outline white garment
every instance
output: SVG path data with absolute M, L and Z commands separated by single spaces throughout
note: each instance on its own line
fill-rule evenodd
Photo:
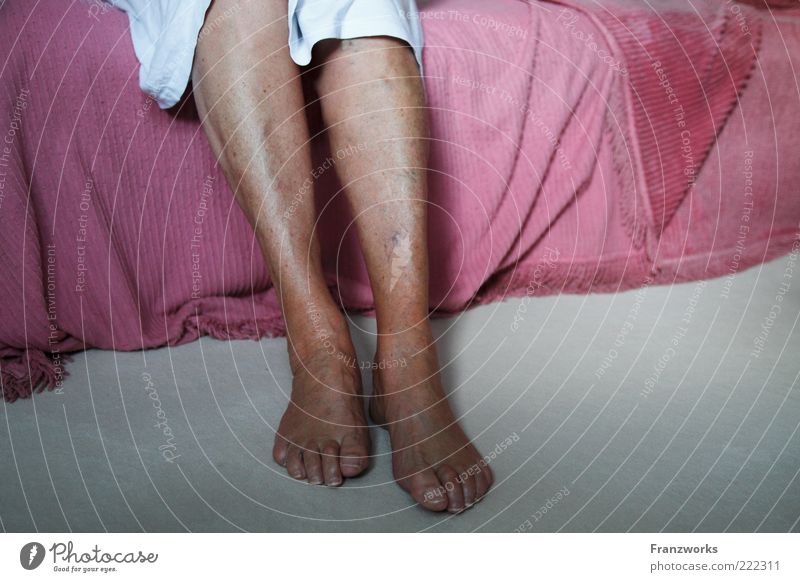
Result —
M 140 88 L 152 96 L 163 110 L 173 106 L 180 100 L 190 79 L 196 44 L 211 0 L 106 0 L 128 14 L 135 54 L 140 64 Z M 292 59 L 300 66 L 309 64 L 314 44 L 321 40 L 331 38 L 344 39 L 371 36 L 388 36 L 402 39 L 411 46 L 421 70 L 423 38 L 421 23 L 415 0 L 288 0 L 289 47 Z

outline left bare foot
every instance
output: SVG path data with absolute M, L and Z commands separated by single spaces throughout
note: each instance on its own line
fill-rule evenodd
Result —
M 440 380 L 438 359 L 428 333 L 411 332 L 380 340 L 373 377 L 373 395 L 370 400 L 370 415 L 374 422 L 388 429 L 393 453 L 393 472 L 398 484 L 412 496 L 420 505 L 428 510 L 458 512 L 470 507 L 487 493 L 493 482 L 492 472 L 480 454 L 466 436 L 451 411 Z M 413 333 L 418 337 L 408 338 Z

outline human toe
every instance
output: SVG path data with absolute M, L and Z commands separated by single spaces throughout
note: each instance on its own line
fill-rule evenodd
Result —
M 342 484 L 343 479 L 340 467 L 339 450 L 339 445 L 334 441 L 329 441 L 322 446 L 320 450 L 321 454 L 324 480 L 326 485 L 335 487 Z
M 425 468 L 407 478 L 408 485 L 408 489 L 414 500 L 427 510 L 438 512 L 443 511 L 448 508 L 449 501 L 446 490 L 433 469 Z
M 344 477 L 355 477 L 364 471 L 368 466 L 368 456 L 369 452 L 367 443 L 360 437 L 348 436 L 342 440 L 342 444 L 340 450 L 340 466 L 341 472 Z
M 323 467 L 322 461 L 317 446 L 313 444 L 309 444 L 303 452 L 303 459 L 305 467 L 305 472 L 309 483 L 315 485 L 324 484 Z
M 289 475 L 296 479 L 306 479 L 306 474 L 302 456 L 302 449 L 295 445 L 291 445 L 286 456 L 286 468 Z

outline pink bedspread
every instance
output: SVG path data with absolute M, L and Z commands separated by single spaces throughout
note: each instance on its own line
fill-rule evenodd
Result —
M 431 161 L 431 309 L 446 314 L 511 295 L 601 291 L 724 275 L 789 251 L 798 238 L 800 158 L 800 92 L 792 71 L 800 70 L 800 16 L 792 11 L 769 12 L 712 0 L 691 3 L 697 12 L 686 11 L 683 2 L 655 2 L 655 12 L 630 1 L 533 3 L 510 0 L 434 0 L 425 4 L 425 67 L 434 142 Z M 282 333 L 282 320 L 254 236 L 213 161 L 190 99 L 175 111 L 162 112 L 137 88 L 137 66 L 123 15 L 95 2 L 7 0 L 0 9 L 0 41 L 4 149 L 0 150 L 0 363 L 3 394 L 7 401 L 62 382 L 66 353 L 90 347 L 129 350 L 188 342 L 205 333 L 220 338 L 254 338 Z M 347 309 L 371 310 L 373 297 L 333 168 L 339 155 L 316 143 L 324 259 L 330 284 Z

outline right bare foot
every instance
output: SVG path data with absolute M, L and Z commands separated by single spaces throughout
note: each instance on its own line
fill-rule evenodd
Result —
M 390 363 L 403 362 L 403 366 L 390 365 L 373 373 L 374 393 L 370 402 L 370 414 L 374 422 L 388 429 L 392 448 L 393 471 L 396 480 L 424 509 L 457 513 L 470 507 L 485 495 L 493 483 L 492 473 L 487 463 L 462 430 L 451 410 L 441 383 L 438 360 L 431 336 L 426 333 L 420 338 L 406 339 L 415 334 L 409 333 L 382 340 L 376 361 Z
M 290 402 L 281 420 L 275 439 L 273 454 L 275 461 L 286 468 L 291 477 L 308 481 L 312 484 L 341 485 L 344 477 L 356 477 L 368 467 L 370 442 L 361 393 L 361 374 L 349 336 L 343 341 L 343 334 L 347 335 L 346 326 L 337 336 L 331 335 L 331 339 L 338 338 L 339 348 L 329 341 L 310 350 L 294 350 L 290 360 L 292 364 L 293 382 Z

